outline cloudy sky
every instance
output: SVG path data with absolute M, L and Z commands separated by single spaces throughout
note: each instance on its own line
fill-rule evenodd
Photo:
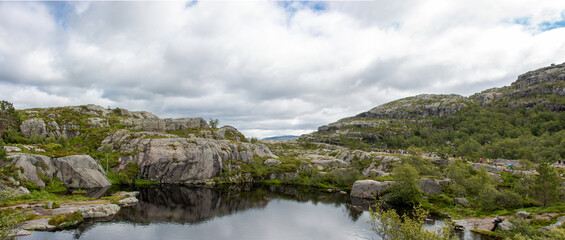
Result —
M 509 85 L 519 74 L 555 63 L 565 62 L 565 1 L 549 0 L 408 0 L 398 1 L 377 0 L 369 1 L 291 2 L 263 1 L 74 2 L 0 2 L 0 98 L 14 103 L 16 109 L 78 105 L 91 103 L 107 107 L 150 111 L 161 117 L 198 117 L 220 119 L 220 125 L 233 125 L 249 137 L 307 133 L 322 125 L 365 111 L 392 100 L 423 93 L 454 93 L 467 96 L 488 88 Z

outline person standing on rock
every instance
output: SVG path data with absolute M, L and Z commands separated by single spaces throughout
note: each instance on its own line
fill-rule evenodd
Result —
M 479 163 L 483 164 L 482 163 L 482 158 L 480 158 L 479 161 Z

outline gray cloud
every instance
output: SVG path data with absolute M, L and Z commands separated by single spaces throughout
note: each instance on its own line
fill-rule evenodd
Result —
M 151 111 L 163 117 L 199 117 L 220 119 L 221 124 L 234 125 L 248 135 L 262 137 L 275 134 L 301 134 L 344 117 L 350 116 L 395 99 L 421 93 L 454 93 L 469 95 L 487 88 L 510 84 L 519 74 L 540 67 L 565 61 L 565 27 L 544 31 L 538 27 L 542 23 L 561 19 L 565 3 L 550 0 L 526 1 L 522 4 L 506 1 L 426 1 L 408 1 L 332 2 L 322 3 L 324 9 L 318 10 L 312 5 L 302 6 L 298 3 L 288 6 L 274 2 L 198 2 L 192 5 L 181 2 L 76 2 L 62 3 L 0 2 L 0 95 L 20 108 L 59 106 L 94 103 L 105 106 Z M 526 23 L 513 19 L 528 18 Z

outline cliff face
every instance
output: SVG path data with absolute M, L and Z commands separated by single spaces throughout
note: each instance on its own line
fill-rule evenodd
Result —
M 207 179 L 219 176 L 225 166 L 231 161 L 251 162 L 256 155 L 260 158 L 270 158 L 275 157 L 266 145 L 236 142 L 227 140 L 219 140 L 193 137 L 187 138 L 182 138 L 175 135 L 150 132 L 132 132 L 124 130 L 120 130 L 105 138 L 102 144 L 113 146 L 114 150 L 129 154 L 119 157 L 119 168 L 123 169 L 129 163 L 137 163 L 139 167 L 138 177 L 164 183 L 182 183 L 187 181 Z
M 488 107 L 494 106 L 515 107 L 532 107 L 540 104 L 553 111 L 561 111 L 565 110 L 565 102 L 558 98 L 565 96 L 565 63 L 561 64 L 555 65 L 528 72 L 519 76 L 518 79 L 509 86 L 491 89 L 472 95 L 470 98 L 482 105 Z
M 94 105 L 22 110 L 20 114 L 25 118 L 20 127 L 22 134 L 27 138 L 36 142 L 50 142 L 61 149 L 57 144 L 66 141 L 73 146 L 73 152 L 81 152 L 85 151 L 93 155 L 105 155 L 100 153 L 105 152 L 118 157 L 113 159 L 119 165 L 113 167 L 114 170 L 123 170 L 128 163 L 135 163 L 139 167 L 138 178 L 148 179 L 164 183 L 179 183 L 209 179 L 219 176 L 225 166 L 233 161 L 249 163 L 254 157 L 265 158 L 277 158 L 265 145 L 249 143 L 243 134 L 233 127 L 229 126 L 219 128 L 211 128 L 205 120 L 201 118 L 162 119 L 149 112 L 133 112 L 123 109 L 107 109 Z M 46 149 L 40 154 L 49 155 L 66 155 L 65 151 L 53 153 L 53 149 Z M 26 172 L 32 179 L 40 179 L 38 173 L 29 168 Z

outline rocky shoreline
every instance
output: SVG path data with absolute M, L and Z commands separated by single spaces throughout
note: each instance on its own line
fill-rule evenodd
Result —
M 54 217 L 59 216 L 68 216 L 77 212 L 84 221 L 110 221 L 119 211 L 123 207 L 130 207 L 134 205 L 138 202 L 137 196 L 139 192 L 118 192 L 113 197 L 120 200 L 99 200 L 76 202 L 64 203 L 54 209 L 53 203 L 41 204 L 23 204 L 0 208 L 0 210 L 17 209 L 26 214 L 34 214 L 34 219 L 23 222 L 17 228 L 12 231 L 11 237 L 31 235 L 31 231 L 51 231 L 75 227 L 83 222 L 80 221 L 65 222 L 61 224 L 55 225 L 50 224 L 50 220 Z

